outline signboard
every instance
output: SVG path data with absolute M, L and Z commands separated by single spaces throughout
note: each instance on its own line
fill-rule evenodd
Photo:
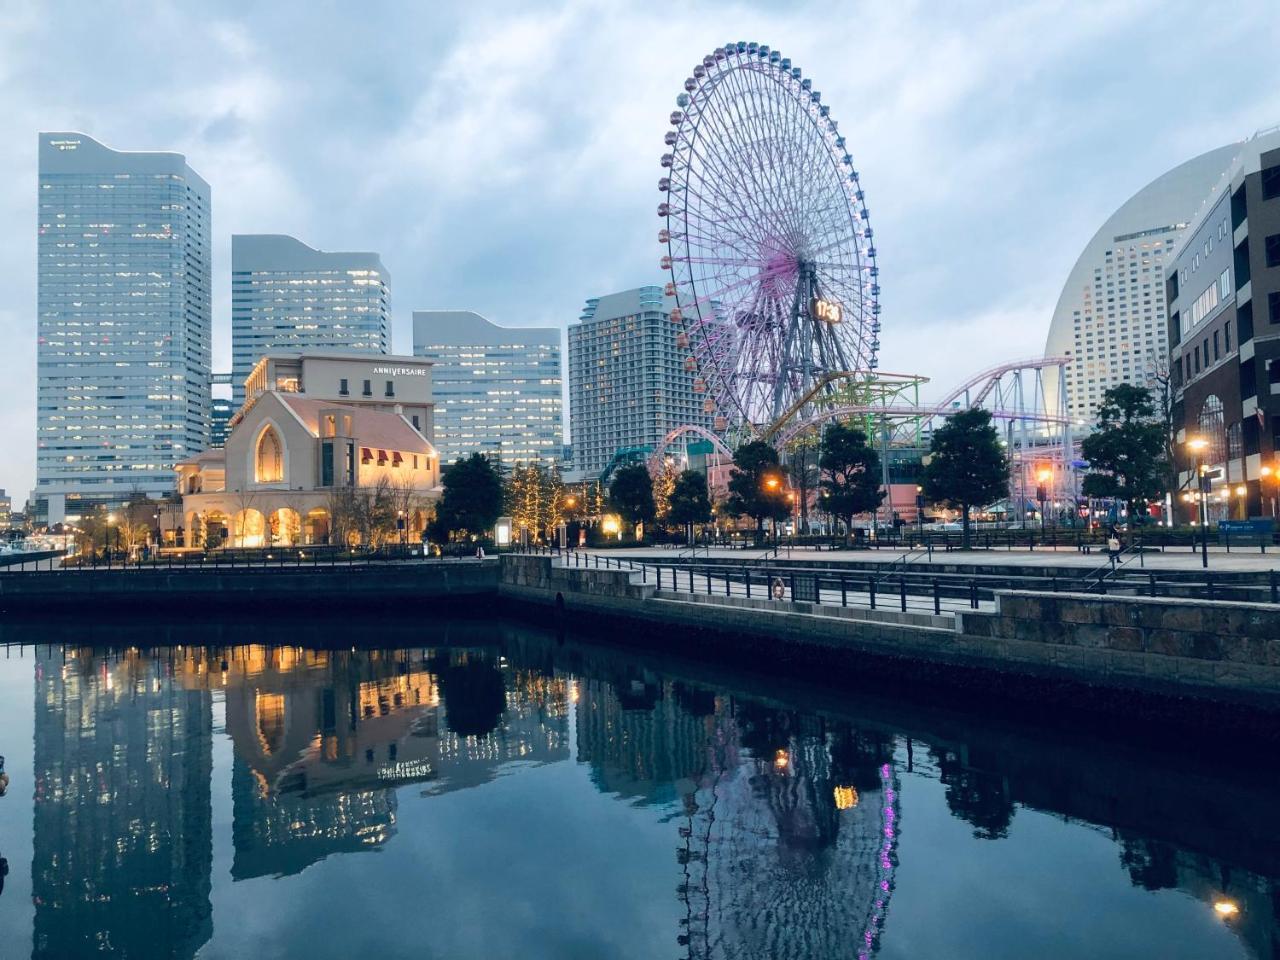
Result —
M 815 603 L 819 602 L 818 589 L 818 579 L 815 574 L 801 573 L 792 574 L 792 600 L 798 602 L 808 602 Z
M 811 314 L 814 319 L 837 325 L 842 321 L 842 306 L 838 303 L 821 299 L 814 299 L 811 304 Z
M 1268 534 L 1274 531 L 1275 521 L 1270 518 L 1259 518 L 1261 519 L 1237 520 L 1223 520 L 1218 523 L 1219 531 L 1227 533 L 1260 534 Z

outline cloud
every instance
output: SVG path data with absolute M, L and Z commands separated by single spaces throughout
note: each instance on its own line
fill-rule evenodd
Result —
M 1111 3 L 851 2 L 647 4 L 580 0 L 541 4 L 500 0 L 480 8 L 403 2 L 374 5 L 228 2 L 215 17 L 187 4 L 138 3 L 126 19 L 109 6 L 17 0 L 0 9 L 0 162 L 0 337 L 17 346 L 2 361 L 9 400 L 0 418 L 12 451 L 0 483 L 21 495 L 31 486 L 34 468 L 35 134 L 39 129 L 77 128 L 121 149 L 178 149 L 213 186 L 215 359 L 229 367 L 229 237 L 232 232 L 286 232 L 325 249 L 377 249 L 391 273 L 397 347 L 406 350 L 412 309 L 468 306 L 502 323 L 567 325 L 588 296 L 659 280 L 656 209 L 665 119 L 686 75 L 707 51 L 737 38 L 770 43 L 811 75 L 847 137 L 864 180 L 883 268 L 884 368 L 926 374 L 938 390 L 997 359 L 1038 352 L 1061 284 L 1083 245 L 1109 213 L 1149 180 L 1184 159 L 1280 119 L 1280 96 L 1269 70 L 1280 32 L 1264 0 L 1245 0 L 1229 16 L 1188 0 Z

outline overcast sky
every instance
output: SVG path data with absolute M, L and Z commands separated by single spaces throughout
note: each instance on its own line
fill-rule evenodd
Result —
M 116 149 L 179 151 L 212 184 L 215 369 L 229 369 L 229 236 L 234 232 L 286 232 L 322 249 L 376 249 L 391 273 L 395 349 L 409 353 L 412 309 L 469 307 L 505 325 L 564 325 L 577 318 L 585 297 L 660 281 L 656 184 L 667 116 L 692 66 L 715 47 L 739 39 L 768 43 L 810 75 L 846 135 L 867 195 L 882 271 L 882 370 L 925 374 L 936 393 L 989 363 L 1041 353 L 1053 305 L 1078 252 L 1109 213 L 1149 180 L 1191 156 L 1280 122 L 1280 22 L 1274 2 L 928 2 L 606 3 L 602 2 L 443 4 L 417 2 L 96 3 L 0 0 L 0 369 L 6 389 L 0 415 L 0 482 L 20 504 L 34 482 L 36 146 L 38 130 L 81 131 Z

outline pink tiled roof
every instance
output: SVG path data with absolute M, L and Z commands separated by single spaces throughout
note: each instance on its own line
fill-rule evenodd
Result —
M 280 393 L 276 395 L 295 412 L 314 436 L 319 436 L 319 418 L 322 410 L 339 409 L 352 416 L 352 430 L 357 441 L 361 446 L 410 452 L 426 450 L 427 443 L 402 416 L 394 413 L 377 411 L 353 405 L 345 405 L 308 398 L 295 394 Z

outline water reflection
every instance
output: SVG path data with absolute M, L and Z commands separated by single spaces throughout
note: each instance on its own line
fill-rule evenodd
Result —
M 32 813 L 33 958 L 226 956 L 238 917 L 215 915 L 216 890 L 226 884 L 255 883 L 306 918 L 303 881 L 326 860 L 361 866 L 376 896 L 408 909 L 428 894 L 371 852 L 414 848 L 446 796 L 467 803 L 460 858 L 449 866 L 459 889 L 432 887 L 430 895 L 443 914 L 488 891 L 493 864 L 471 863 L 468 833 L 498 832 L 511 859 L 541 856 L 535 839 L 502 832 L 507 800 L 483 787 L 543 770 L 582 770 L 587 784 L 558 778 L 546 822 L 604 803 L 629 811 L 634 830 L 656 828 L 661 839 L 641 866 L 667 897 L 661 952 L 637 941 L 616 955 L 709 958 L 893 957 L 935 918 L 930 863 L 983 864 L 986 850 L 1015 850 L 1047 878 L 1065 875 L 1061 855 L 1039 854 L 1023 823 L 1047 813 L 1060 830 L 1084 831 L 1112 845 L 1111 873 L 1131 890 L 1180 893 L 1179 926 L 1139 931 L 1154 955 L 1276 957 L 1280 841 L 1273 835 L 1274 778 L 1224 777 L 1196 757 L 1150 758 L 1137 751 L 902 707 L 785 691 L 762 680 L 706 678 L 696 668 L 627 657 L 517 629 L 472 626 L 449 631 L 450 643 L 385 650 L 221 644 L 136 648 L 42 647 L 35 659 Z M 510 950 L 533 956 L 594 956 L 596 952 L 539 946 L 519 924 L 522 916 L 575 909 L 532 892 L 512 909 Z M 1079 949 L 1045 950 L 1034 937 L 1050 919 L 1020 914 L 1002 927 L 1011 955 L 1074 956 Z M 230 798 L 230 842 L 214 836 L 214 793 Z M 376 928 L 363 932 L 369 950 L 397 951 L 400 933 Z M 573 917 L 602 931 L 617 925 L 618 916 Z M 218 766 L 214 746 L 223 729 L 232 750 Z M 214 870 L 217 843 L 230 846 L 225 871 Z M 1088 943 L 1087 956 L 1108 956 L 1106 940 Z M 959 932 L 972 918 L 942 911 Z M 10 658 L 0 670 L 33 669 Z M 913 835 L 947 838 L 912 846 Z
M 34 958 L 65 958 L 91 955 L 191 957 L 211 936 L 211 700 L 207 690 L 186 688 L 181 682 L 181 669 L 170 659 L 135 656 L 102 658 L 71 649 L 63 663 L 43 660 L 35 665 L 33 831 Z
M 230 649 L 210 660 L 207 647 L 183 652 L 183 681 L 200 687 L 225 689 L 226 729 L 233 743 L 234 879 L 295 874 L 329 855 L 378 848 L 396 833 L 397 786 L 422 783 L 433 794 L 487 783 L 508 761 L 546 762 L 567 759 L 567 682 L 519 669 L 508 670 L 485 651 L 332 651 L 251 646 Z

